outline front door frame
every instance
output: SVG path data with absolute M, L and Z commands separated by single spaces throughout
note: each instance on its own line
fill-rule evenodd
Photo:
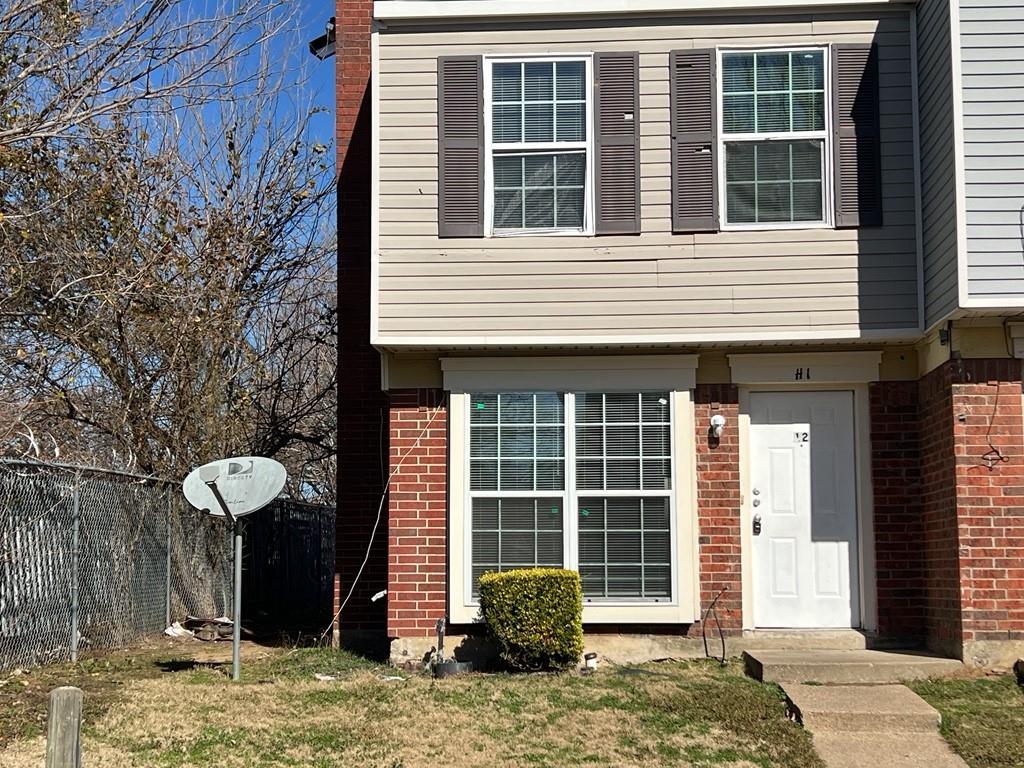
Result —
M 752 519 L 753 519 L 752 494 L 751 495 L 750 400 L 753 392 L 852 391 L 854 396 L 855 477 L 861 626 L 855 629 L 877 631 L 877 597 L 876 596 L 875 536 L 873 523 L 873 489 L 871 480 L 870 399 L 868 381 L 876 380 L 880 353 L 811 353 L 810 355 L 789 355 L 790 354 L 756 356 L 772 359 L 772 369 L 788 368 L 790 358 L 804 366 L 808 357 L 829 356 L 830 362 L 838 363 L 834 374 L 828 377 L 840 381 L 774 381 L 779 378 L 766 368 L 760 376 L 755 371 L 745 371 L 742 378 L 753 379 L 747 382 L 735 382 L 736 358 L 747 358 L 747 355 L 729 356 L 734 371 L 734 382 L 738 385 L 739 424 L 742 626 L 744 630 L 757 630 L 754 621 Z M 760 384 L 755 379 L 764 377 L 766 380 Z

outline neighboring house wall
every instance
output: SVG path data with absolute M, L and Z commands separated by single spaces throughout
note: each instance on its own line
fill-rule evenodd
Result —
M 871 18 L 853 18 L 849 12 L 778 16 L 579 19 L 553 22 L 446 22 L 444 27 L 391 24 L 380 33 L 379 340 L 487 335 L 497 343 L 508 337 L 603 336 L 745 339 L 833 334 L 848 338 L 881 333 L 915 333 L 918 324 L 917 273 L 909 20 L 906 12 L 881 11 Z M 669 51 L 692 47 L 810 45 L 876 42 L 879 46 L 881 139 L 885 226 L 859 229 L 792 229 L 672 235 L 670 193 Z M 633 236 L 571 237 L 437 238 L 437 57 L 453 55 L 542 52 L 640 51 L 641 234 Z
M 960 31 L 962 70 L 968 281 L 970 298 L 1007 306 L 1020 306 L 1024 301 L 1024 3 L 1020 0 L 960 0 Z
M 339 402 L 338 496 L 336 526 L 336 567 L 334 611 L 338 612 L 358 573 L 362 575 L 334 629 L 335 640 L 377 651 L 384 645 L 385 603 L 369 599 L 386 584 L 386 536 L 379 535 L 367 553 L 376 512 L 384 489 L 383 464 L 388 442 L 382 422 L 387 401 L 381 391 L 379 354 L 370 344 L 370 152 L 372 127 L 369 96 L 371 3 L 338 2 L 336 12 L 338 33 L 336 67 L 337 83 L 338 271 L 340 340 L 338 353 L 343 372 L 343 388 Z
M 919 105 L 925 306 L 925 326 L 930 327 L 958 308 L 958 259 L 956 188 L 954 163 L 953 84 L 951 53 L 950 0 L 921 0 L 917 10 Z

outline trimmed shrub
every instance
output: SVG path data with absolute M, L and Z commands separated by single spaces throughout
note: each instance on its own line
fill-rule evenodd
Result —
M 530 671 L 565 668 L 577 664 L 583 649 L 582 612 L 582 589 L 579 575 L 576 571 L 537 568 L 484 574 L 480 580 L 480 597 L 481 613 L 490 633 L 497 645 L 500 657 L 513 668 Z

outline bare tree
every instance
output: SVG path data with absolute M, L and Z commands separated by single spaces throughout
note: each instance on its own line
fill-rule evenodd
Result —
M 144 109 L 131 100 L 75 124 L 75 142 L 40 134 L 7 147 L 10 162 L 0 166 L 0 247 L 8 258 L 0 269 L 0 450 L 124 467 L 175 476 L 218 455 L 251 451 L 284 459 L 295 479 L 294 493 L 330 500 L 336 440 L 336 273 L 333 222 L 333 178 L 328 145 L 315 140 L 312 124 L 318 113 L 303 96 L 301 74 L 282 67 L 267 39 L 239 54 L 201 65 L 202 84 L 146 96 Z M 219 91 L 231 97 L 210 100 Z
M 0 147 L 38 139 L 80 137 L 81 130 L 100 120 L 138 109 L 165 110 L 172 108 L 176 97 L 217 101 L 232 97 L 234 89 L 249 79 L 243 72 L 237 81 L 223 82 L 223 62 L 245 57 L 287 28 L 290 17 L 287 0 L 234 0 L 230 2 L 184 2 L 180 0 L 7 0 L 0 9 L 0 103 L 5 107 L 0 119 Z

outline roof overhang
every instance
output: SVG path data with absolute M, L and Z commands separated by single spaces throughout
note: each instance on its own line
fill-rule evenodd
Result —
M 377 0 L 374 4 L 374 17 L 381 21 L 438 21 L 447 19 L 516 18 L 550 16 L 572 16 L 628 14 L 650 14 L 722 11 L 732 12 L 834 8 L 855 8 L 867 6 L 905 6 L 915 4 L 916 0 Z

